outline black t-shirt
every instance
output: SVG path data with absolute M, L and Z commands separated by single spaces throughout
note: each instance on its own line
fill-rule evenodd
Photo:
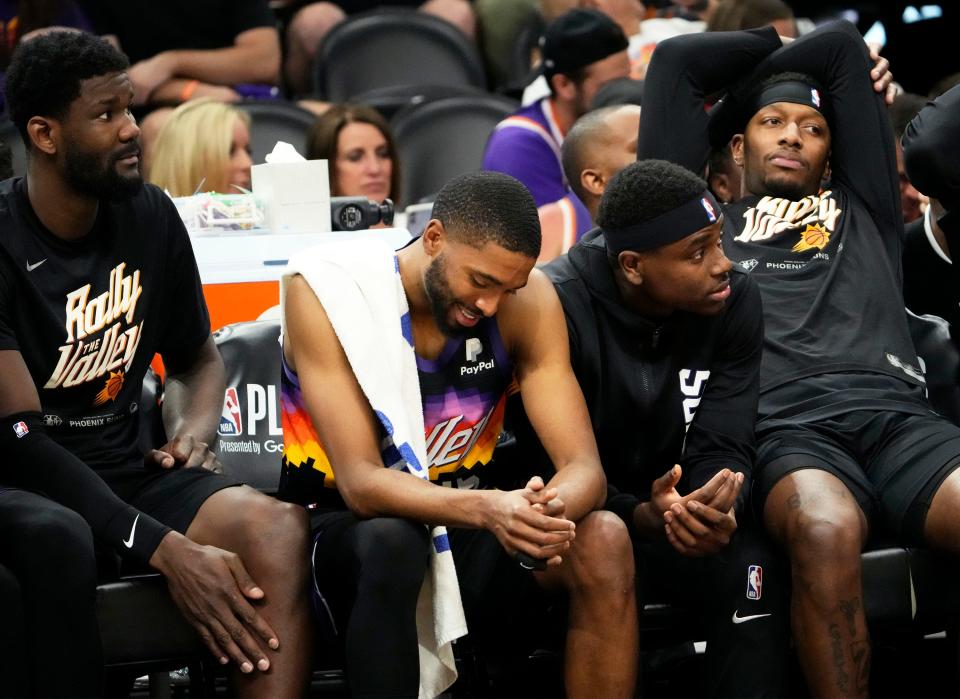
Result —
M 940 250 L 929 229 L 927 221 L 929 213 L 905 226 L 906 235 L 903 260 L 904 288 L 904 298 L 907 308 L 917 315 L 932 314 L 945 319 L 954 327 L 960 328 L 960 306 L 954 286 L 952 263 Z
M 873 64 L 854 26 L 843 22 L 828 24 L 781 48 L 776 33 L 769 29 L 678 37 L 659 44 L 648 71 L 644 92 L 652 106 L 641 123 L 638 158 L 662 158 L 701 172 L 709 147 L 710 119 L 702 107 L 707 94 L 728 89 L 734 81 L 756 86 L 767 76 L 786 71 L 801 71 L 823 84 L 831 131 L 831 185 L 828 192 L 796 202 L 752 197 L 725 208 L 724 248 L 728 257 L 750 269 L 763 295 L 765 333 L 759 412 L 761 420 L 788 415 L 794 420 L 817 419 L 859 408 L 927 411 L 917 357 L 908 330 L 901 292 L 902 221 L 892 128 L 882 99 L 874 92 L 868 75 Z M 725 104 L 737 104 L 737 89 Z
M 237 35 L 247 30 L 263 26 L 274 27 L 276 22 L 265 0 L 78 0 L 80 4 L 91 20 L 97 33 L 116 35 L 124 52 L 133 64 L 167 50 L 190 49 L 216 49 L 232 46 Z
M 147 185 L 131 200 L 121 203 L 101 203 L 96 221 L 90 233 L 77 241 L 65 241 L 51 234 L 36 216 L 27 198 L 25 179 L 15 179 L 0 184 L 0 349 L 20 351 L 37 388 L 49 436 L 94 469 L 122 465 L 142 457 L 137 446 L 142 378 L 157 351 L 171 363 L 193 355 L 210 334 L 210 324 L 190 241 L 172 201 L 155 186 Z

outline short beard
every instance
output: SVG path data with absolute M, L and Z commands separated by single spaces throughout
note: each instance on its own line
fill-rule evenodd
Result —
M 806 192 L 802 184 L 794 182 L 765 179 L 763 182 L 763 195 L 785 199 L 789 201 L 798 201 L 810 195 L 810 193 Z
M 117 173 L 116 166 L 119 160 L 131 154 L 126 152 L 111 156 L 106 166 L 101 166 L 101 160 L 94 154 L 86 152 L 69 145 L 65 153 L 65 177 L 72 188 L 79 193 L 97 199 L 118 202 L 130 199 L 141 190 L 143 183 L 138 164 L 138 173 L 136 177 L 124 178 Z
M 442 252 L 429 264 L 424 275 L 424 286 L 434 321 L 442 333 L 447 337 L 456 338 L 463 337 L 470 333 L 472 329 L 457 325 L 450 325 L 448 318 L 449 309 L 458 302 L 451 290 L 445 276 L 445 259 Z

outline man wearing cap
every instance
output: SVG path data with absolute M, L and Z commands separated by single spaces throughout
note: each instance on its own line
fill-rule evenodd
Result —
M 757 526 L 751 526 L 745 503 L 754 456 L 754 430 L 763 328 L 759 290 L 751 277 L 731 264 L 718 245 L 724 216 L 703 180 L 681 167 L 664 161 L 648 160 L 629 164 L 607 184 L 596 221 L 600 224 L 567 253 L 542 268 L 556 286 L 567 322 L 571 362 L 586 399 L 608 485 L 605 508 L 621 516 L 631 533 L 643 602 L 671 602 L 699 612 L 704 625 L 694 631 L 707 640 L 707 669 L 702 678 L 707 696 L 778 696 L 788 637 L 786 572 Z M 536 464 L 544 462 L 539 448 L 516 403 L 510 405 L 521 461 Z
M 744 197 L 726 208 L 723 239 L 725 254 L 751 271 L 764 299 L 765 344 L 761 369 L 753 504 L 773 537 L 785 548 L 791 558 L 793 583 L 791 619 L 801 665 L 813 696 L 865 696 L 869 688 L 870 650 L 862 593 L 860 555 L 869 531 L 905 544 L 960 551 L 960 471 L 960 429 L 935 414 L 926 401 L 923 378 L 907 327 L 900 288 L 903 227 L 892 131 L 880 91 L 892 99 L 885 60 L 875 64 L 857 31 L 846 22 L 820 28 L 785 47 L 772 29 L 676 38 L 660 44 L 648 71 L 645 94 L 653 108 L 644 111 L 638 157 L 661 157 L 700 170 L 711 144 L 721 146 L 733 137 L 733 157 L 743 168 Z M 704 96 L 739 81 L 709 118 L 702 108 Z
M 542 70 L 552 94 L 504 119 L 494 130 L 488 142 L 484 156 L 483 169 L 504 172 L 520 180 L 530 191 L 538 208 L 572 194 L 562 168 L 560 151 L 564 136 L 578 118 L 588 111 L 593 97 L 601 86 L 610 80 L 628 76 L 630 68 L 626 50 L 628 42 L 619 26 L 602 12 L 588 9 L 574 9 L 558 19 L 548 27 L 542 41 Z M 569 198 L 577 211 L 578 237 L 590 227 L 589 214 L 575 195 Z

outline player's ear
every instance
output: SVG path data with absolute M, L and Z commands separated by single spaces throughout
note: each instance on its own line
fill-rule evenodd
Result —
M 431 257 L 435 256 L 441 249 L 446 236 L 446 232 L 442 222 L 437 219 L 431 219 L 427 224 L 421 236 L 421 242 L 426 253 Z
M 644 277 L 644 264 L 642 255 L 636 252 L 627 250 L 618 254 L 618 261 L 621 271 L 629 282 L 636 285 L 642 285 Z
M 27 131 L 32 145 L 40 151 L 48 155 L 54 155 L 58 149 L 57 138 L 59 127 L 59 121 L 40 116 L 32 116 L 27 123 Z
M 744 158 L 744 138 L 743 134 L 737 134 L 732 137 L 730 143 L 731 153 L 734 161 L 737 166 L 743 166 Z
M 581 171 L 580 180 L 582 185 L 586 191 L 598 197 L 602 196 L 606 184 L 603 175 L 599 169 L 588 168 Z

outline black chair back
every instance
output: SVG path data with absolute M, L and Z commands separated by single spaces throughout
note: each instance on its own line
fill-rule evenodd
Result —
M 493 95 L 449 97 L 448 98 L 407 108 L 398 113 L 392 122 L 403 176 L 403 189 L 407 202 L 416 202 L 436 192 L 449 180 L 458 175 L 480 169 L 487 140 L 496 125 L 518 107 L 516 102 Z
M 314 89 L 319 98 L 338 102 L 349 101 L 352 97 L 376 88 L 397 85 L 469 85 L 485 87 L 485 78 L 481 60 L 475 47 L 463 33 L 450 23 L 428 14 L 411 10 L 391 9 L 359 14 L 348 18 L 329 32 L 318 49 L 314 72 Z
M 373 107 L 388 120 L 392 120 L 395 115 L 405 108 L 424 104 L 451 97 L 464 96 L 485 96 L 489 94 L 485 90 L 472 86 L 444 85 L 392 85 L 376 88 L 350 98 L 352 103 L 361 104 Z
M 300 154 L 306 157 L 309 133 L 317 119 L 315 114 L 292 103 L 278 100 L 240 102 L 237 106 L 251 117 L 251 154 L 254 164 L 264 163 L 266 154 L 272 151 L 277 141 L 284 141 L 293 145 Z

